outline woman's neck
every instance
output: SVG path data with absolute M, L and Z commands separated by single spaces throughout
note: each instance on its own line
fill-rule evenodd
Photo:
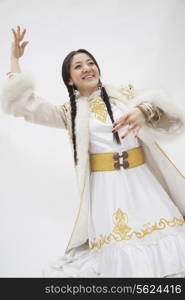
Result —
M 81 89 L 80 94 L 81 96 L 88 97 L 93 93 L 98 90 L 98 87 L 95 87 L 95 88 L 83 91 Z

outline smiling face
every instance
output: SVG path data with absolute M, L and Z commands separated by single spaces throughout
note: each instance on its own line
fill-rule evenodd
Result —
M 99 71 L 98 68 L 92 58 L 85 53 L 77 53 L 72 57 L 70 65 L 70 78 L 69 85 L 73 85 L 77 88 L 81 95 L 86 96 L 88 96 L 96 90 L 97 90 L 100 77 Z

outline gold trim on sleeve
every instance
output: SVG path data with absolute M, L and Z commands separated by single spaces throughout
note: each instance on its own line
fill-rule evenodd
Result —
M 63 120 L 65 127 L 67 130 L 69 136 L 72 140 L 72 132 L 70 124 L 71 124 L 70 108 L 70 104 L 68 101 L 66 102 L 62 105 L 58 106 L 57 109 L 58 112 L 61 116 Z

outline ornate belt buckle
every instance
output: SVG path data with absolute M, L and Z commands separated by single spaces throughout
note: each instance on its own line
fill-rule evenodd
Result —
M 118 161 L 114 163 L 114 165 L 115 169 L 121 170 L 120 169 L 121 166 L 125 169 L 127 169 L 129 166 L 129 162 L 126 160 L 124 160 L 128 158 L 128 153 L 127 151 L 123 151 L 121 156 L 120 154 L 119 156 L 119 153 L 118 152 L 113 154 L 113 159 Z M 123 163 L 121 164 L 120 159 L 121 158 L 123 158 Z

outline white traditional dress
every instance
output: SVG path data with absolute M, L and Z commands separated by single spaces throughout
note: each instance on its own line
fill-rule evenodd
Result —
M 112 171 L 105 171 L 91 172 L 90 179 L 90 193 L 88 234 L 89 238 L 88 243 L 73 249 L 53 264 L 49 269 L 44 271 L 44 276 L 59 277 L 177 277 L 185 277 L 185 220 L 166 192 L 151 172 L 146 163 L 130 169 L 123 169 Z M 121 141 L 121 146 L 114 141 L 113 142 L 112 123 L 104 103 L 100 96 L 89 100 L 90 117 L 89 124 L 90 133 L 89 148 L 89 153 L 122 152 L 140 146 L 139 139 L 134 137 L 133 131 Z M 115 120 L 120 117 L 123 113 L 113 101 L 111 105 Z M 127 124 L 118 131 L 120 137 L 124 134 Z

